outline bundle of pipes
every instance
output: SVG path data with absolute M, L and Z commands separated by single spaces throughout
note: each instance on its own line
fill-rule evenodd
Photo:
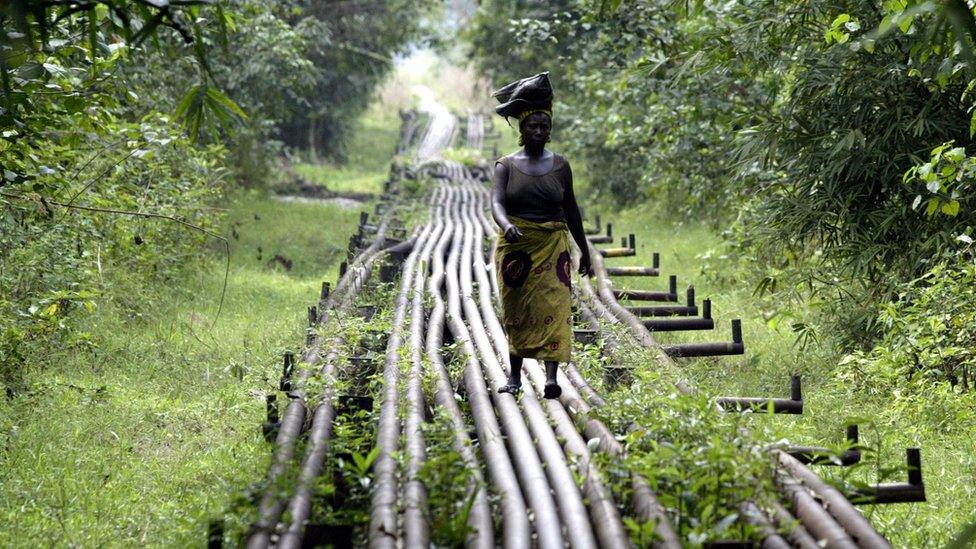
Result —
M 661 254 L 654 252 L 651 256 L 651 267 L 636 266 L 624 267 L 603 267 L 607 275 L 618 276 L 661 276 Z M 597 255 L 602 257 L 602 254 L 590 244 L 590 256 Z
M 250 548 L 263 548 L 276 541 L 279 547 L 300 547 L 307 520 L 311 513 L 312 485 L 321 472 L 336 412 L 333 403 L 334 396 L 331 382 L 335 377 L 335 368 L 344 342 L 341 336 L 328 341 L 317 334 L 316 326 L 323 324 L 334 314 L 347 310 L 364 287 L 376 262 L 396 241 L 387 238 L 387 233 L 396 231 L 395 211 L 398 203 L 398 182 L 411 174 L 391 164 L 390 177 L 384 184 L 384 193 L 376 204 L 376 212 L 380 219 L 379 224 L 370 226 L 366 212 L 361 214 L 359 232 L 351 242 L 350 252 L 359 252 L 341 265 L 340 278 L 334 287 L 324 281 L 317 305 L 309 309 L 309 327 L 302 359 L 306 366 L 293 377 L 294 360 L 287 360 L 279 389 L 288 391 L 289 404 L 279 422 L 276 395 L 268 395 L 267 402 L 269 422 L 263 427 L 267 436 L 274 436 L 273 458 L 267 474 L 267 488 L 260 500 L 257 518 L 247 532 L 246 545 Z M 282 498 L 277 488 L 278 481 L 293 458 L 299 437 L 305 429 L 309 430 L 308 442 L 293 495 L 287 499 Z M 309 418 L 305 389 L 312 376 L 324 378 L 325 383 L 318 405 Z M 408 137 L 416 128 L 404 128 L 398 148 L 405 148 Z M 223 536 L 210 536 L 211 546 L 220 544 Z M 403 122 L 413 124 L 418 117 L 407 114 Z M 361 247 L 370 234 L 373 238 L 367 247 Z M 283 515 L 289 518 L 285 523 L 280 522 Z
M 630 487 L 605 481 L 604 472 L 593 464 L 591 451 L 606 452 L 623 465 L 625 449 L 611 430 L 591 412 L 606 402 L 571 363 L 557 378 L 564 391 L 558 400 L 539 399 L 544 381 L 540 364 L 526 359 L 522 398 L 496 391 L 506 383 L 510 369 L 507 340 L 497 315 L 498 283 L 485 240 L 498 232 L 488 215 L 487 169 L 465 169 L 456 163 L 429 160 L 408 173 L 429 176 L 438 183 L 430 198 L 428 219 L 385 256 L 397 258 L 383 275 L 394 282 L 397 268 L 402 270 L 393 308 L 393 329 L 386 339 L 378 423 L 368 535 L 370 547 L 423 547 L 431 545 L 431 511 L 422 475 L 428 457 L 423 425 L 427 418 L 427 396 L 423 388 L 424 368 L 429 368 L 434 382 L 432 399 L 453 429 L 452 445 L 469 472 L 464 488 L 469 502 L 467 547 L 626 547 L 631 544 L 616 499 L 629 496 L 631 517 L 638 523 L 653 522 L 658 547 L 681 547 L 681 540 L 643 476 L 630 471 Z M 276 402 L 268 401 L 269 424 L 277 428 L 274 454 L 256 522 L 247 539 L 248 547 L 301 547 L 309 530 L 349 538 L 349 526 L 309 524 L 314 480 L 322 472 L 336 412 L 332 385 L 342 340 L 324 340 L 311 328 L 304 362 L 322 368 L 294 370 L 294 359 L 287 361 L 281 384 L 291 402 L 278 422 Z M 837 491 L 832 492 L 796 458 L 819 464 L 822 449 L 772 449 L 780 465 L 776 478 L 794 512 L 775 502 L 761 507 L 754 502 L 741 502 L 742 516 L 766 533 L 764 548 L 815 547 L 820 539 L 837 546 L 887 547 L 886 543 Z M 698 347 L 730 344 L 689 344 L 661 348 L 647 329 L 678 327 L 646 323 L 711 320 L 711 303 L 705 299 L 702 319 L 640 319 L 633 312 L 657 315 L 662 306 L 627 310 L 617 298 L 677 301 L 676 278 L 669 278 L 669 292 L 611 291 L 602 254 L 592 251 L 596 287 L 582 277 L 577 308 L 590 329 L 578 332 L 579 337 L 597 337 L 604 323 L 623 323 L 664 368 L 675 367 L 668 354 L 697 357 Z M 338 310 L 348 310 L 386 248 L 395 208 L 391 195 L 376 209 L 381 221 L 372 226 L 364 214 L 352 250 L 359 251 L 371 235 L 373 241 L 349 261 L 334 289 L 324 283 L 319 303 L 308 311 L 310 328 Z M 285 500 L 274 487 L 294 455 L 297 438 L 307 422 L 304 388 L 311 374 L 324 376 L 327 383 L 312 417 L 309 438 L 293 496 Z M 879 486 L 858 494 L 867 501 L 902 501 L 924 493 L 917 453 L 909 453 L 909 483 Z M 717 403 L 727 408 L 803 409 L 798 377 L 790 399 L 725 398 Z M 463 390 L 452 385 L 442 346 L 448 332 L 456 343 L 463 369 Z M 436 131 L 429 129 L 423 146 L 425 156 L 456 130 L 445 125 Z M 659 274 L 659 255 L 654 253 L 653 268 L 623 268 L 623 274 Z M 742 353 L 741 327 L 735 322 L 731 349 Z M 477 120 L 468 118 L 468 142 L 477 139 Z M 456 399 L 460 392 L 468 402 L 471 417 L 466 419 Z M 612 354 L 619 343 L 607 335 L 603 348 Z M 210 539 L 221 538 L 219 526 L 211 524 Z M 373 406 L 372 398 L 356 396 L 364 407 Z M 633 234 L 623 247 L 636 252 Z M 696 307 L 692 287 L 686 308 Z M 776 528 L 791 530 L 785 540 Z M 830 503 L 826 509 L 810 493 Z M 499 531 L 495 530 L 494 514 L 500 515 Z M 397 467 L 397 456 L 403 456 L 403 469 Z M 432 306 L 425 321 L 425 304 Z
M 301 545 L 301 535 L 311 508 L 312 482 L 320 474 L 335 413 L 332 403 L 332 390 L 329 381 L 335 377 L 335 367 L 342 344 L 341 340 L 328 341 L 316 334 L 314 328 L 328 319 L 329 315 L 348 308 L 365 284 L 373 265 L 383 251 L 386 230 L 391 221 L 393 209 L 391 207 L 375 230 L 374 240 L 345 269 L 334 290 L 328 283 L 323 283 L 319 304 L 309 313 L 309 333 L 302 359 L 306 367 L 299 370 L 296 378 L 292 376 L 294 361 L 286 359 L 285 367 L 279 389 L 287 392 L 289 402 L 279 423 L 268 418 L 272 428 L 265 427 L 266 435 L 276 434 L 272 462 L 267 475 L 267 489 L 260 499 L 257 519 L 249 530 L 246 542 L 248 548 L 263 548 L 269 546 L 273 535 L 280 535 L 276 545 L 283 547 L 297 547 Z M 305 387 L 313 375 L 327 380 L 319 406 L 312 412 L 309 442 L 294 494 L 289 500 L 282 499 L 274 486 L 293 459 L 299 436 L 307 427 L 309 412 L 306 402 Z M 269 416 L 277 416 L 276 400 L 268 397 Z M 290 520 L 287 524 L 278 524 L 287 506 Z M 387 202 L 393 202 L 395 190 L 381 198 Z
M 627 531 L 600 471 L 591 463 L 590 450 L 573 422 L 576 411 L 556 401 L 541 401 L 537 378 L 525 386 L 521 399 L 496 392 L 506 381 L 509 367 L 507 342 L 492 299 L 497 285 L 481 251 L 485 233 L 494 234 L 497 230 L 485 214 L 488 198 L 485 187 L 463 178 L 463 171 L 450 165 L 440 172 L 447 176 L 437 191 L 429 223 L 421 230 L 402 279 L 393 323 L 402 328 L 391 334 L 387 358 L 407 339 L 411 358 L 405 386 L 399 382 L 400 373 L 391 369 L 385 373 L 379 437 L 380 454 L 374 467 L 374 492 L 369 534 L 372 547 L 425 546 L 430 542 L 424 489 L 417 476 L 425 458 L 422 431 L 423 394 L 420 388 L 419 341 L 426 327 L 426 352 L 438 378 L 435 401 L 446 408 L 455 428 L 456 444 L 472 471 L 480 473 L 444 364 L 440 344 L 446 327 L 460 346 L 464 368 L 463 380 L 487 476 L 472 483 L 471 490 L 487 480 L 491 492 L 500 494 L 502 546 L 581 547 L 628 547 Z M 681 546 L 647 484 L 635 479 L 634 502 L 640 520 L 654 520 L 667 548 Z M 472 529 L 467 544 L 486 548 L 494 544 L 490 507 L 483 493 L 478 492 L 468 522 Z M 612 434 L 598 421 L 590 420 L 584 433 L 591 436 L 596 428 L 602 449 L 622 451 Z M 407 466 L 402 480 L 389 464 L 392 454 L 403 449 Z M 402 449 L 395 419 L 399 402 L 406 402 Z M 434 306 L 425 328 L 422 318 L 422 307 L 429 293 Z M 399 486 L 404 494 L 402 517 L 396 514 Z M 529 377 L 540 375 L 538 364 L 527 364 L 525 370 Z M 431 260 L 432 272 L 424 287 L 425 263 Z M 409 328 L 404 327 L 408 309 L 411 313 Z M 585 478 L 581 491 L 575 478 Z M 397 334 L 408 329 L 409 338 Z M 564 375 L 562 385 L 572 387 Z

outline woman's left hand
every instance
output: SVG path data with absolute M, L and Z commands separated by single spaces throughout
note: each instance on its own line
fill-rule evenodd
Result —
M 594 273 L 591 264 L 590 258 L 588 254 L 584 254 L 580 259 L 578 272 L 581 275 L 589 277 L 592 277 Z

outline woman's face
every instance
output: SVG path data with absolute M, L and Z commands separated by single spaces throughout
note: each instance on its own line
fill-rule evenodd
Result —
M 524 119 L 520 126 L 520 130 L 522 137 L 522 141 L 526 144 L 543 145 L 549 140 L 551 129 L 551 121 L 549 115 L 539 112 L 531 114 Z

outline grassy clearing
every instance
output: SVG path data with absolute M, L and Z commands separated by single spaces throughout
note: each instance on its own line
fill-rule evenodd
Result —
M 712 395 L 789 397 L 789 377 L 793 372 L 803 374 L 805 411 L 801 417 L 752 415 L 744 420 L 759 440 L 835 447 L 842 444 L 845 423 L 854 422 L 860 424 L 862 442 L 874 449 L 859 467 L 846 469 L 818 468 L 820 475 L 840 481 L 842 475 L 852 482 L 905 482 L 904 448 L 920 446 L 928 503 L 864 507 L 873 524 L 900 547 L 942 546 L 975 515 L 971 503 L 976 497 L 976 440 L 971 436 L 976 428 L 975 399 L 937 391 L 897 405 L 889 395 L 856 391 L 839 380 L 841 353 L 830 340 L 813 341 L 803 349 L 797 347 L 793 324 L 813 321 L 813 309 L 797 310 L 792 318 L 772 317 L 761 300 L 753 295 L 754 283 L 729 270 L 721 259 L 722 243 L 717 233 L 702 223 L 670 220 L 650 208 L 635 208 L 613 213 L 604 207 L 602 219 L 613 223 L 615 237 L 636 233 L 638 257 L 606 260 L 609 265 L 650 265 L 652 252 L 661 252 L 662 278 L 616 278 L 619 287 L 667 290 L 667 275 L 678 275 L 680 301 L 689 282 L 695 285 L 699 306 L 703 298 L 713 299 L 714 331 L 655 334 L 659 342 L 726 341 L 731 339 L 730 319 L 741 318 L 746 351 L 744 356 L 681 361 L 684 372 L 691 384 Z
M 334 279 L 337 262 L 344 252 L 344 237 L 354 228 L 358 212 L 307 204 L 280 204 L 256 195 L 241 195 L 231 202 L 230 223 L 236 227 L 241 239 L 235 242 L 224 312 L 210 331 L 223 276 L 222 260 L 216 259 L 178 285 L 149 297 L 141 315 L 130 316 L 109 299 L 89 321 L 98 348 L 92 353 L 52 353 L 33 381 L 34 393 L 5 411 L 4 423 L 14 429 L 4 453 L 3 514 L 13 545 L 35 540 L 86 545 L 120 542 L 141 543 L 162 539 L 174 542 L 199 542 L 205 519 L 228 508 L 229 497 L 263 475 L 268 454 L 256 427 L 263 418 L 262 394 L 274 384 L 281 352 L 301 343 L 305 304 L 315 299 L 321 279 Z M 294 260 L 291 272 L 267 264 L 274 253 Z M 311 228 L 328 220 L 329 230 L 317 234 Z
M 94 345 L 87 350 L 53 349 L 37 359 L 29 377 L 31 392 L 0 408 L 0 432 L 5 433 L 0 458 L 0 545 L 201 545 L 209 517 L 225 513 L 236 496 L 265 474 L 269 453 L 258 426 L 264 419 L 263 394 L 276 384 L 281 353 L 302 344 L 306 306 L 316 300 L 321 280 L 334 280 L 350 234 L 358 222 L 358 211 L 316 204 L 280 203 L 253 192 L 239 194 L 229 201 L 228 225 L 236 230 L 224 311 L 211 330 L 224 274 L 224 262 L 218 251 L 201 267 L 188 269 L 185 278 L 155 289 L 131 287 L 124 272 L 114 272 L 106 265 L 106 285 L 111 287 L 95 313 L 84 319 Z M 290 272 L 269 259 L 276 255 L 293 261 Z M 135 314 L 128 305 L 139 299 Z
M 378 195 L 382 192 L 382 186 L 387 174 L 387 168 L 395 153 L 400 125 L 400 121 L 396 111 L 376 104 L 359 120 L 349 143 L 347 161 L 341 164 L 300 162 L 292 166 L 295 173 L 309 182 L 322 185 L 331 191 L 342 193 L 366 193 Z

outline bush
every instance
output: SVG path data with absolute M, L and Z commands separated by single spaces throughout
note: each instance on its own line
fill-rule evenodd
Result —
M 966 391 L 973 390 L 976 367 L 976 351 L 972 348 L 976 337 L 976 266 L 969 236 L 959 236 L 967 246 L 951 257 L 940 262 L 921 277 L 900 286 L 897 300 L 884 306 L 877 322 L 886 331 L 883 340 L 870 351 L 853 353 L 842 360 L 841 377 L 869 392 L 914 393 L 929 391 L 932 385 L 945 384 Z
M 83 329 L 68 321 L 74 312 L 92 312 L 98 299 L 118 284 L 163 285 L 200 255 L 208 236 L 172 220 L 81 209 L 75 207 L 169 216 L 204 229 L 213 229 L 221 219 L 213 204 L 223 193 L 225 180 L 224 149 L 221 145 L 194 146 L 168 117 L 154 113 L 137 123 L 120 122 L 109 117 L 100 120 L 108 134 L 89 133 L 68 149 L 59 138 L 14 145 L 28 149 L 34 162 L 49 168 L 27 183 L 6 185 L 0 192 L 0 286 L 5 290 L 0 305 L 0 380 L 10 393 L 23 387 L 23 370 L 28 356 L 47 345 L 84 346 L 88 343 Z M 113 296 L 132 312 L 140 310 L 139 291 L 112 291 Z M 106 151 L 102 150 L 108 136 L 132 147 Z M 102 152 L 91 157 L 90 149 Z

